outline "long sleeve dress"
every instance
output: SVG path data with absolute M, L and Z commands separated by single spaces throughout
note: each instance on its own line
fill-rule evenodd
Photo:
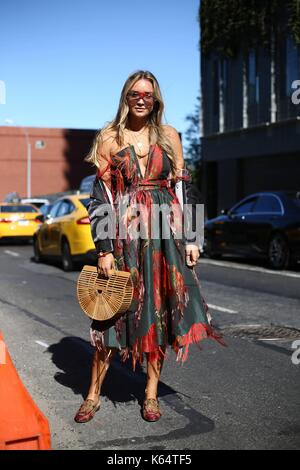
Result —
M 150 146 L 146 169 L 143 175 L 134 146 L 130 145 L 111 157 L 109 164 L 111 183 L 110 191 L 103 179 L 103 175 L 98 170 L 90 195 L 91 199 L 88 208 L 92 236 L 97 251 L 113 251 L 116 269 L 130 271 L 134 286 L 133 300 L 129 310 L 121 316 L 108 321 L 93 321 L 91 327 L 91 341 L 94 346 L 105 351 L 109 348 L 118 348 L 124 361 L 131 352 L 134 369 L 137 361 L 143 362 L 144 353 L 149 353 L 148 360 L 154 361 L 164 356 L 168 345 L 174 350 L 178 361 L 185 361 L 188 356 L 188 351 L 190 343 L 197 343 L 206 338 L 212 338 L 224 345 L 222 338 L 211 326 L 208 317 L 208 307 L 201 293 L 201 288 L 195 269 L 187 266 L 185 259 L 185 244 L 194 242 L 195 238 L 188 240 L 182 229 L 185 215 L 185 210 L 179 200 L 179 194 L 176 190 L 178 181 L 182 184 L 182 202 L 192 204 L 192 215 L 190 224 L 194 226 L 195 207 L 197 203 L 202 203 L 196 189 L 192 183 L 189 171 L 185 167 L 181 177 L 173 178 L 172 173 L 172 163 L 166 152 L 156 144 Z M 116 222 L 114 234 L 104 238 L 103 233 L 105 215 L 107 221 L 107 215 Z M 112 209 L 104 214 L 102 209 L 104 204 Z M 159 206 L 166 208 L 166 212 L 156 210 Z M 143 236 L 135 236 L 139 229 Z M 134 210 L 142 208 L 139 213 Z

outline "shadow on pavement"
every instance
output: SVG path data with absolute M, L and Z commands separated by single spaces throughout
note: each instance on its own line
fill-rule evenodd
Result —
M 89 386 L 91 365 L 93 353 L 93 348 L 90 343 L 78 337 L 65 337 L 59 343 L 51 345 L 48 350 L 52 355 L 52 361 L 59 370 L 54 377 L 56 381 L 65 387 L 71 388 L 76 395 L 81 395 L 84 399 L 87 394 Z M 114 359 L 109 369 L 105 378 L 101 392 L 101 396 L 104 396 L 114 403 L 125 403 L 136 399 L 141 405 L 144 398 L 144 392 L 146 384 L 146 374 L 138 363 L 135 372 L 132 370 L 131 359 L 122 364 L 118 355 Z M 158 393 L 159 397 L 172 394 L 176 394 L 176 391 L 162 382 L 160 382 L 159 391 Z

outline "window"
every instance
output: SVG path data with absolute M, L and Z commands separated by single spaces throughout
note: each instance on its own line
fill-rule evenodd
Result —
M 37 140 L 35 143 L 35 148 L 37 149 L 41 149 L 45 148 L 45 142 L 42 140 Z
M 59 209 L 62 202 L 63 201 L 59 201 L 55 203 L 51 209 L 49 213 L 49 217 L 52 218 L 58 217 L 57 216 L 57 214 Z
M 8 204 L 7 206 L 3 205 L 5 206 L 0 206 L 0 212 L 5 213 L 33 213 L 38 212 L 38 209 L 34 208 L 33 206 L 27 205 L 13 205 L 9 206 Z
M 227 120 L 226 117 L 227 110 L 226 107 L 226 95 L 228 83 L 228 79 L 227 74 L 228 73 L 227 66 L 227 61 L 226 59 L 222 59 L 219 63 L 219 67 L 220 69 L 219 73 L 220 77 L 219 92 L 219 130 L 220 132 L 224 132 L 226 124 L 225 124 Z
M 257 70 L 257 55 L 255 50 L 251 50 L 249 53 L 248 62 L 248 97 L 249 105 L 251 105 L 259 103 L 259 78 Z
M 62 217 L 69 214 L 74 210 L 74 206 L 71 202 L 71 201 L 66 200 L 62 200 L 57 213 L 56 217 Z
M 256 202 L 257 198 L 255 197 L 251 197 L 253 198 L 248 199 L 237 206 L 230 212 L 233 214 L 243 214 L 251 212 L 255 202 Z
M 264 195 L 259 197 L 256 203 L 253 211 L 257 213 L 268 213 L 272 212 L 277 213 L 281 213 L 281 206 L 279 201 L 276 196 L 268 195 Z
M 83 198 L 85 199 L 80 199 L 80 202 L 86 209 L 90 201 L 90 198 Z
M 214 59 L 213 64 L 213 114 L 219 118 L 219 61 Z

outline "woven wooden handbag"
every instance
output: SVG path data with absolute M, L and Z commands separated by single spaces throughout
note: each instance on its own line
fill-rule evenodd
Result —
M 97 267 L 93 266 L 85 265 L 80 274 L 77 283 L 77 295 L 80 306 L 87 316 L 93 319 L 102 321 L 111 319 L 114 315 L 126 312 L 131 304 L 133 296 L 133 287 L 131 273 L 119 270 L 111 270 L 111 274 L 108 278 L 98 274 Z

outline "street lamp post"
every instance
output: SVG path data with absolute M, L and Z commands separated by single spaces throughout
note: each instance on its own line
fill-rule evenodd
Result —
M 31 145 L 27 128 L 20 126 L 23 133 L 25 137 L 27 153 L 27 198 L 31 198 Z M 9 124 L 15 124 L 14 120 L 10 119 L 5 119 L 5 122 Z
M 31 196 L 31 145 L 27 129 L 22 127 L 26 140 L 27 148 L 27 198 L 30 198 Z

